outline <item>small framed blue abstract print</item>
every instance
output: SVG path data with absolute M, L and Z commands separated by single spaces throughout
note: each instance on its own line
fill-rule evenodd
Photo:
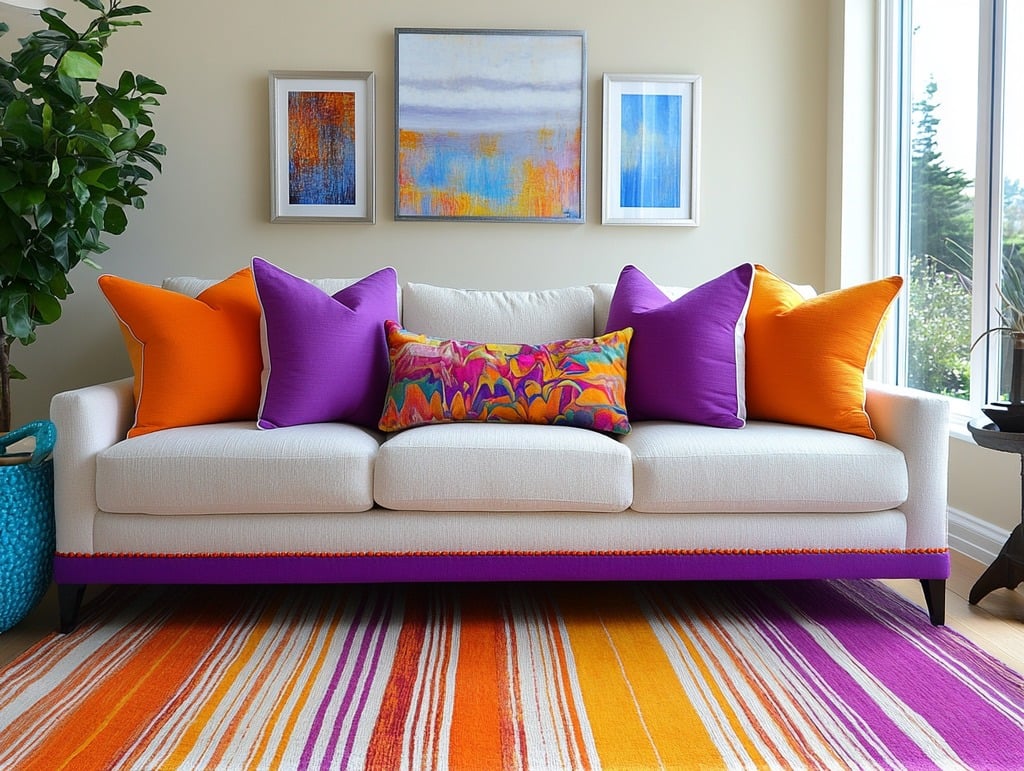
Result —
M 699 170 L 701 78 L 695 75 L 606 74 L 603 80 L 603 178 L 602 223 L 612 225 L 656 225 L 697 226 L 699 219 Z
M 277 72 L 270 72 L 271 170 L 271 220 L 277 222 L 326 221 L 374 223 L 374 77 L 372 72 Z

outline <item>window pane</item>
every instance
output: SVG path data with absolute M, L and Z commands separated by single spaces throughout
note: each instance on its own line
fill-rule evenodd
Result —
M 979 0 L 921 0 L 912 4 L 912 31 L 909 86 L 911 90 L 909 252 L 907 299 L 908 303 L 907 380 L 910 386 L 959 398 L 969 398 L 971 315 L 971 279 L 973 267 L 973 198 L 975 185 Z
M 1005 85 L 1003 147 L 1003 230 L 1002 243 L 1003 265 L 1001 289 L 1004 299 L 1024 312 L 1024 182 L 1024 142 L 1019 141 L 1024 134 L 1024 101 L 1019 97 L 1024 91 L 1024 20 L 1020 3 L 1006 3 Z M 1012 344 L 1008 337 L 1003 338 L 998 399 L 1008 399 L 1011 372 L 1009 351 Z

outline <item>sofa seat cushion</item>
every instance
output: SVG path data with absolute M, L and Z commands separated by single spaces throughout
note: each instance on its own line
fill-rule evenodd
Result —
M 632 500 L 633 472 L 629 450 L 617 440 L 607 435 L 577 427 L 522 424 L 455 423 L 421 426 L 393 435 L 381 446 L 374 472 L 374 497 L 379 505 L 396 510 L 453 511 L 560 511 L 623 512 Z
M 97 507 L 106 512 L 178 515 L 187 514 L 311 512 L 358 512 L 372 508 L 373 469 L 381 434 L 347 424 L 321 423 L 260 432 L 251 421 L 170 429 L 123 441 L 97 455 Z
M 731 430 L 669 422 L 638 422 L 622 441 L 633 453 L 634 489 L 633 510 L 647 512 L 870 512 L 896 508 L 907 500 L 908 476 L 905 458 L 899 450 L 880 441 L 822 429 L 750 420 L 745 429 Z

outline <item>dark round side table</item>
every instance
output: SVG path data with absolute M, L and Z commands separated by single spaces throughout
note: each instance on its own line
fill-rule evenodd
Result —
M 972 587 L 969 597 L 970 604 L 975 604 L 993 590 L 999 588 L 1015 589 L 1024 579 L 1024 433 L 1003 432 L 994 424 L 983 419 L 971 420 L 967 425 L 976 443 L 980 446 L 999 451 L 1021 454 L 1022 469 L 1021 473 L 1022 485 L 1022 523 L 1016 526 L 997 557 Z

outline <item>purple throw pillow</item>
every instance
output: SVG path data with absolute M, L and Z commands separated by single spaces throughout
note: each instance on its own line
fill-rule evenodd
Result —
M 651 420 L 674 420 L 726 428 L 740 428 L 745 424 L 744 353 L 745 318 L 753 283 L 754 265 L 747 263 L 701 285 L 672 302 L 638 267 L 626 266 L 621 272 L 611 302 L 606 332 L 629 327 L 634 329 L 627 365 L 626 404 L 630 421 Z
M 377 426 L 389 375 L 389 357 L 383 322 L 398 315 L 396 271 L 388 266 L 330 296 L 314 285 L 258 257 L 252 259 L 252 272 L 262 313 L 263 383 L 257 426 L 267 429 L 310 423 L 343 421 L 372 428 Z

